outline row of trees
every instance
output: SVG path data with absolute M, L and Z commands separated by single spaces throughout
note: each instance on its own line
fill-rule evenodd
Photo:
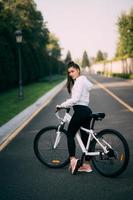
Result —
M 82 61 L 81 63 L 79 59 L 76 60 L 76 62 L 83 68 L 87 66 L 90 67 L 90 60 L 89 59 L 86 51 L 84 51 Z M 68 51 L 65 59 L 64 62 L 66 64 L 72 60 L 71 52 L 69 51 Z
M 128 13 L 124 12 L 119 16 L 116 24 L 118 28 L 118 35 L 119 35 L 116 49 L 116 53 L 114 59 L 121 59 L 131 57 L 133 57 L 133 8 L 131 8 L 131 9 Z M 107 53 L 100 50 L 99 50 L 96 55 L 95 57 L 90 58 L 89 59 L 86 51 L 84 51 L 82 59 L 82 61 L 78 60 L 79 64 L 83 67 L 88 66 L 90 66 L 91 63 L 94 63 L 102 61 L 107 61 L 108 57 Z M 71 54 L 69 50 L 68 52 L 65 61 L 66 62 L 68 62 L 68 60 L 71 60 Z
M 87 52 L 85 51 L 84 50 L 81 62 L 80 59 L 76 59 L 76 62 L 83 68 L 87 66 L 90 67 L 92 63 L 99 62 L 99 61 L 103 61 L 107 60 L 108 55 L 100 50 L 99 50 L 96 55 L 96 57 L 93 57 L 89 58 Z M 71 52 L 69 51 L 68 51 L 65 59 L 64 62 L 66 64 L 70 61 L 72 60 Z
M 18 85 L 18 55 L 16 41 L 15 36 L 15 32 L 17 29 L 21 29 L 23 34 L 23 41 L 21 47 L 22 62 L 23 84 L 25 84 L 40 80 L 45 76 L 49 76 L 50 74 L 63 73 L 64 69 L 64 63 L 60 61 L 61 51 L 58 38 L 54 35 L 50 33 L 48 29 L 40 11 L 38 11 L 34 0 L 2 0 L 0 3 L 0 91 L 4 91 L 17 85 Z
M 38 11 L 34 0 L 0 0 L 0 91 L 4 91 L 9 88 L 15 87 L 18 83 L 18 55 L 16 42 L 15 37 L 15 32 L 17 29 L 21 29 L 23 34 L 23 42 L 21 48 L 23 76 L 23 84 L 25 84 L 40 80 L 47 76 L 51 76 L 51 74 L 64 73 L 64 63 L 66 64 L 73 59 L 69 50 L 63 63 L 60 59 L 61 55 L 61 49 L 59 43 L 59 39 L 53 34 L 49 31 L 44 20 L 40 11 Z M 128 13 L 123 13 L 118 19 L 117 23 L 119 36 L 118 41 L 116 52 L 116 57 L 133 57 L 133 9 Z M 86 50 L 83 54 L 82 61 L 78 61 L 79 65 L 83 67 L 90 66 L 92 62 L 97 62 L 107 60 L 107 53 L 103 52 L 99 50 L 96 55 L 97 56 L 89 59 Z

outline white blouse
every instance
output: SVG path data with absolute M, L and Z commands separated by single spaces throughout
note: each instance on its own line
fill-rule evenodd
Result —
M 60 105 L 61 107 L 68 108 L 75 105 L 83 105 L 88 106 L 89 104 L 89 100 L 90 100 L 89 96 L 89 92 L 93 86 L 93 84 L 84 76 L 82 75 L 80 76 L 76 79 L 72 89 L 71 98 L 67 100 Z

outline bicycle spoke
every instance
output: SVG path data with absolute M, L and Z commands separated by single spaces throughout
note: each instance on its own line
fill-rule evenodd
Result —
M 93 150 L 98 151 L 102 153 L 100 156 L 97 156 L 93 157 L 93 163 L 96 169 L 102 174 L 106 176 L 114 176 L 118 175 L 123 172 L 126 168 L 128 163 L 129 157 L 129 153 L 128 146 L 125 140 L 118 132 L 110 130 L 101 132 L 98 137 L 98 140 L 107 148 L 108 152 L 106 155 L 103 150 L 97 142 L 94 143 Z
M 66 136 L 62 131 L 61 136 L 62 136 L 60 140 L 58 140 L 59 138 L 57 138 L 57 128 L 55 127 L 49 127 L 39 132 L 35 139 L 34 146 L 35 153 L 38 159 L 44 164 L 50 167 L 56 167 L 56 168 L 65 166 L 69 161 L 68 158 L 67 141 Z M 57 144 L 56 148 L 54 148 L 55 140 L 58 139 Z

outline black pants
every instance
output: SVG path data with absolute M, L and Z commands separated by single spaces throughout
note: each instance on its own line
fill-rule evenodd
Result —
M 68 127 L 67 135 L 67 139 L 69 155 L 71 157 L 75 156 L 76 146 L 75 147 L 75 142 L 74 138 L 76 134 L 80 127 L 81 126 L 85 127 L 86 128 L 90 128 L 90 120 L 89 116 L 92 112 L 90 108 L 86 106 L 79 105 L 75 105 L 74 107 L 73 105 L 74 113 Z M 81 132 L 80 130 L 82 140 L 85 146 L 86 146 L 88 137 L 88 134 L 85 132 L 81 130 Z

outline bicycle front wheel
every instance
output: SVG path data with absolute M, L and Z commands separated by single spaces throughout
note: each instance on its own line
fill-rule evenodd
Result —
M 97 137 L 101 144 L 107 147 L 108 151 L 108 153 L 106 154 L 104 153 L 102 148 L 97 141 L 94 141 L 92 144 L 92 151 L 96 151 L 100 152 L 100 155 L 92 157 L 92 162 L 96 170 L 101 174 L 108 177 L 114 177 L 120 175 L 127 167 L 129 160 L 129 150 L 128 145 L 125 139 L 118 131 L 110 129 L 104 129 L 106 130 L 102 130 L 97 136 Z
M 62 130 L 60 140 L 56 148 L 54 146 L 57 135 L 57 128 L 59 127 L 54 126 L 50 126 L 41 130 L 36 136 L 34 142 L 34 150 L 35 154 L 41 163 L 51 168 L 60 168 L 65 166 L 69 163 L 68 152 L 67 144 L 66 131 L 64 130 Z

